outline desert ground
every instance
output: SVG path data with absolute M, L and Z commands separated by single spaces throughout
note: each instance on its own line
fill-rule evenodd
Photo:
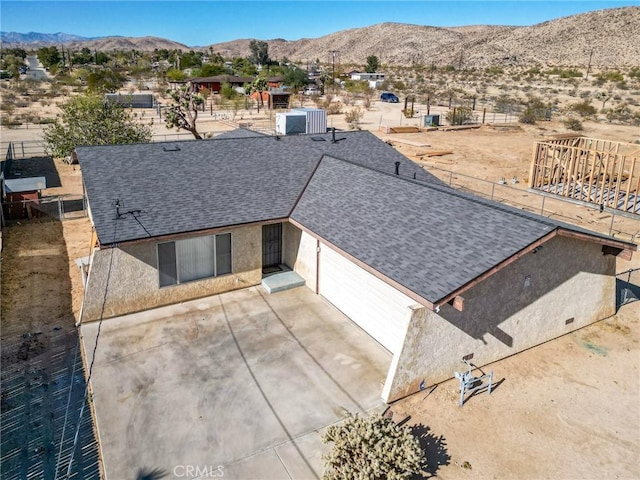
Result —
M 458 384 L 454 379 L 391 405 L 394 419 L 428 427 L 426 450 L 432 461 L 429 471 L 430 478 L 640 478 L 640 359 L 638 343 L 640 332 L 640 301 L 624 305 L 614 317 L 483 368 L 494 372 L 497 386 L 491 395 L 482 393 L 473 397 L 461 408 L 457 406 Z M 18 222 L 2 229 L 2 329 L 3 371 L 20 372 L 48 357 L 53 336 L 61 329 L 71 334 L 80 316 L 83 289 L 80 271 L 74 260 L 90 253 L 91 227 L 87 218 L 69 220 Z M 453 186 L 487 194 L 492 185 L 504 178 L 496 198 L 540 214 L 541 198 L 527 191 L 526 185 L 533 142 L 567 130 L 560 121 L 540 122 L 536 125 L 520 125 L 505 121 L 484 125 L 477 129 L 385 135 L 380 126 L 418 125 L 420 118 L 403 119 L 400 105 L 376 102 L 365 112 L 359 126 L 390 142 L 395 148 Z M 239 125 L 266 130 L 274 127 L 271 114 L 244 111 L 201 113 L 199 129 L 210 137 Z M 548 198 L 542 213 L 605 233 L 612 229 L 611 216 L 596 210 Z M 584 121 L 584 135 L 632 143 L 640 139 L 640 128 Z M 62 186 L 44 192 L 49 195 L 82 193 L 81 170 L 58 159 L 54 161 Z M 619 272 L 634 270 L 619 279 L 631 282 L 627 294 L 636 298 L 640 295 L 640 260 L 637 253 L 632 262 L 619 261 Z M 1 127 L 2 142 L 41 141 L 42 127 L 8 129 Z M 612 234 L 639 242 L 640 221 L 616 217 Z M 343 114 L 329 116 L 329 125 L 341 129 L 349 128 Z M 155 136 L 177 134 L 156 120 L 152 126 Z M 445 155 L 430 157 L 419 154 L 431 151 L 451 151 Z M 3 414 L 12 405 L 3 399 Z M 25 334 L 33 335 L 33 341 L 25 342 Z M 158 113 L 149 111 L 143 121 Z

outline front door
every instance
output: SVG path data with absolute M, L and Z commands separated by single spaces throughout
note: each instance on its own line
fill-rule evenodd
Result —
M 262 228 L 263 243 L 262 241 L 262 262 L 263 272 L 268 273 L 279 266 L 282 262 L 282 226 L 281 222 L 276 224 L 264 225 Z

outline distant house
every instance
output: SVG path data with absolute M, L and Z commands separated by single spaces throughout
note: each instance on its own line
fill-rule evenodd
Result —
M 616 256 L 629 258 L 637 246 L 449 188 L 367 131 L 273 137 L 237 130 L 214 139 L 190 142 L 78 147 L 77 152 L 98 244 L 92 253 L 82 312 L 83 322 L 111 317 L 261 284 L 264 272 L 286 264 L 305 280 L 306 286 L 333 304 L 393 354 L 381 396 L 387 403 L 451 377 L 463 356 L 472 355 L 474 364 L 484 365 L 579 328 L 615 313 Z
M 350 72 L 350 79 L 356 81 L 367 81 L 370 88 L 378 88 L 382 85 L 386 78 L 386 74 L 382 73 L 372 73 L 354 72 Z
M 290 107 L 290 101 L 291 93 L 276 89 L 271 89 L 268 91 L 258 92 L 254 92 L 251 94 L 251 98 L 257 101 L 261 100 L 262 104 L 271 109 L 286 109 Z
M 218 76 L 204 77 L 197 77 L 189 80 L 192 89 L 196 92 L 206 89 L 214 93 L 219 93 L 224 83 L 228 83 L 233 87 L 243 87 L 246 83 L 250 83 L 255 79 L 252 77 L 244 77 L 229 75 L 216 75 Z
M 350 75 L 351 80 L 358 81 L 384 81 L 386 77 L 386 74 L 377 72 L 377 73 L 353 72 L 351 72 Z

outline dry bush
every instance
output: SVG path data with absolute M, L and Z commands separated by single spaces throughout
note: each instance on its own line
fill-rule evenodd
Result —
M 358 107 L 356 107 L 351 110 L 345 113 L 345 120 L 348 124 L 351 130 L 360 130 L 359 123 L 365 113 Z

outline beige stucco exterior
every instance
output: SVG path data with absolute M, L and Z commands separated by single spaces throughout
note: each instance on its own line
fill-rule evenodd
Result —
M 262 227 L 257 225 L 230 229 L 218 233 L 230 232 L 232 236 L 232 274 L 160 288 L 157 263 L 157 243 L 151 242 L 125 245 L 115 248 L 96 249 L 93 254 L 87 283 L 82 315 L 82 322 L 98 320 L 101 316 L 105 293 L 108 284 L 108 290 L 102 318 L 106 318 L 177 303 L 259 284 L 262 278 Z M 108 274 L 110 262 L 112 273 Z
M 394 356 L 383 392 L 383 400 L 390 402 L 420 390 L 420 386 L 427 387 L 452 377 L 454 371 L 462 371 L 465 367 L 461 360 L 463 356 L 473 354 L 472 363 L 482 366 L 572 331 L 615 313 L 615 256 L 602 254 L 602 246 L 597 243 L 557 236 L 545 243 L 537 253 L 528 253 L 464 293 L 464 311 L 458 311 L 446 303 L 438 313 L 419 306 L 412 308 L 411 319 L 401 352 Z
M 318 267 L 317 263 L 318 241 L 308 233 L 287 222 L 283 226 L 283 242 L 284 248 L 283 261 L 289 266 L 305 280 L 307 286 L 317 293 L 317 271 Z

